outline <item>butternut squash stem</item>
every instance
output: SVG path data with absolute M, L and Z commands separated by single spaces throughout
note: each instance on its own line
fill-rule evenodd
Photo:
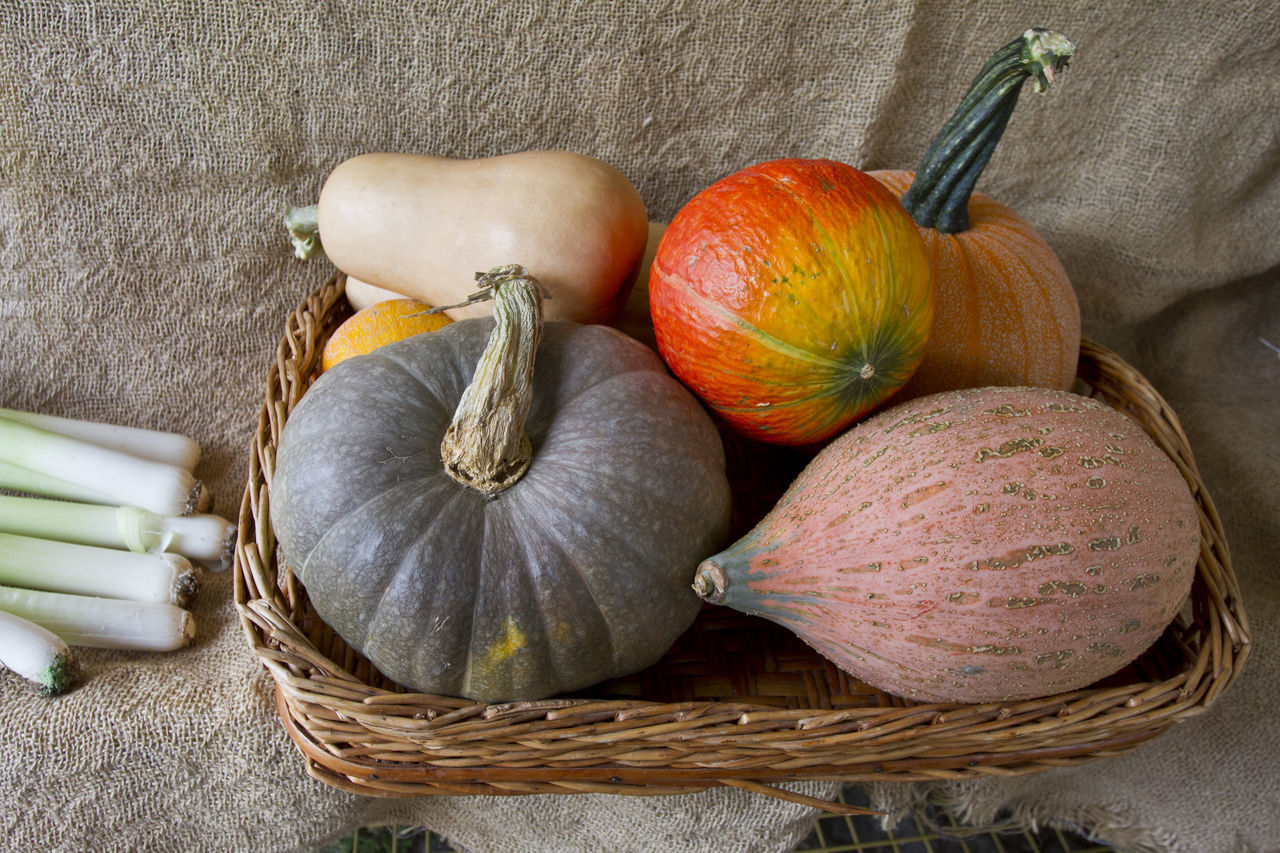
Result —
M 1033 28 L 999 49 L 974 79 L 960 104 L 925 153 L 912 184 L 902 198 L 903 205 L 918 225 L 949 233 L 964 231 L 969 227 L 968 204 L 978 178 L 989 162 L 1015 106 L 1024 82 L 1031 77 L 1038 92 L 1046 92 L 1074 54 L 1075 47 L 1062 33 Z
M 519 265 L 507 265 L 476 276 L 483 292 L 492 293 L 495 325 L 471 382 L 463 393 L 440 447 L 445 469 L 453 479 L 490 497 L 518 482 L 532 462 L 532 445 L 523 429 L 532 400 L 534 360 L 542 332 L 541 285 Z
M 284 222 L 289 233 L 296 257 L 303 260 L 323 255 L 324 251 L 319 232 L 317 204 L 308 206 L 292 207 L 287 211 Z

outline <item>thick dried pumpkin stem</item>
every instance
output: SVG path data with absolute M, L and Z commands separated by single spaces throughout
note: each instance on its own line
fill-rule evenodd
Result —
M 532 445 L 523 430 L 532 399 L 534 359 L 542 331 L 541 285 L 519 265 L 508 265 L 478 276 L 482 292 L 492 293 L 495 325 L 488 343 L 479 360 L 472 381 L 464 391 L 440 446 L 445 469 L 455 480 L 486 495 L 493 495 L 516 483 L 532 462 Z
M 1000 49 L 976 76 L 964 98 L 925 154 L 911 186 L 902 197 L 902 203 L 919 226 L 934 228 L 944 233 L 955 233 L 969 229 L 968 203 L 977 181 L 989 161 L 1006 127 L 1024 82 L 1032 77 L 1037 92 L 1045 92 L 1074 53 L 1074 45 L 1061 33 L 1033 28 Z

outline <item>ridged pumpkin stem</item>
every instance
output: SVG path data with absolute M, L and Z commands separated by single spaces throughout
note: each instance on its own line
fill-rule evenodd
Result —
M 470 384 L 464 391 L 442 442 L 441 453 L 447 473 L 457 481 L 490 497 L 516 483 L 532 462 L 532 447 L 524 428 L 532 398 L 534 360 L 542 331 L 541 285 L 519 265 L 508 265 L 477 275 L 481 294 L 492 294 L 495 325 Z
M 1046 92 L 1074 54 L 1074 45 L 1061 33 L 1033 27 L 1000 49 L 976 76 L 964 98 L 924 156 L 913 183 L 902 198 L 903 205 L 918 225 L 951 234 L 969 228 L 968 202 L 978 179 L 988 163 L 1005 129 L 1026 78 L 1032 78 L 1037 92 Z

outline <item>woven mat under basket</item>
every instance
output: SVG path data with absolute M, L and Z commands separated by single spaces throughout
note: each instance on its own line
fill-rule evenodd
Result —
M 840 671 L 784 629 L 760 619 L 710 606 L 659 663 L 640 673 L 554 700 L 488 706 L 457 698 L 410 693 L 386 679 L 317 617 L 295 575 L 278 561 L 270 519 L 269 488 L 279 434 L 292 408 L 316 376 L 324 340 L 350 311 L 339 275 L 315 292 L 292 314 L 269 373 L 240 514 L 235 563 L 235 599 L 251 648 L 274 679 L 280 717 L 311 775 L 340 789 L 367 795 L 514 794 L 595 792 L 646 795 L 693 792 L 727 784 L 789 799 L 805 799 L 771 786 L 795 780 L 912 781 L 1022 774 L 1124 753 L 1211 705 L 1240 671 L 1250 649 L 1249 631 L 1221 525 L 1174 412 L 1144 377 L 1106 348 L 1085 340 L 1078 367 L 1082 389 L 1136 419 L 1175 462 L 1196 495 L 1203 545 L 1189 602 L 1157 643 L 1125 670 L 1089 688 L 1035 700 L 975 705 L 915 703 L 885 694 Z M 726 452 L 735 496 L 734 535 L 742 533 L 770 508 L 808 458 L 789 449 L 750 444 L 726 434 Z

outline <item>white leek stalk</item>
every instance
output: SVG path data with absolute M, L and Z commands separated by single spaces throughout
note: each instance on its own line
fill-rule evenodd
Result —
M 38 472 L 0 461 L 0 487 L 13 491 L 69 500 L 99 504 L 111 504 L 115 503 L 111 497 L 100 492 Z
M 212 514 L 170 517 L 161 515 L 136 507 L 121 507 L 51 499 L 0 495 L 0 532 L 109 548 L 122 548 L 137 552 L 153 552 L 169 551 L 206 564 L 215 569 L 226 568 L 234 548 L 236 528 L 231 522 Z
M 191 472 L 181 467 L 134 456 L 0 416 L 0 461 L 41 473 L 111 497 L 116 504 L 140 507 L 164 515 L 186 515 L 198 505 L 202 488 Z
M 200 459 L 200 447 L 193 439 L 177 433 L 55 416 L 0 407 L 0 417 L 34 426 L 69 437 L 138 457 L 193 470 Z
M 0 495 L 0 532 L 53 540 L 114 548 L 123 548 L 137 552 L 155 552 L 164 550 L 167 543 L 162 531 L 161 516 L 138 507 L 115 507 L 96 504 L 28 497 Z
M 0 609 L 42 626 L 60 637 L 70 646 L 149 651 L 169 651 L 188 646 L 196 636 L 195 620 L 188 611 L 171 604 L 131 601 L 0 586 Z
M 79 669 L 76 659 L 64 640 L 46 628 L 9 612 L 0 611 L 0 663 L 35 684 L 43 695 L 52 696 L 66 692 L 79 679 Z
M 0 533 L 0 584 L 51 591 L 152 602 L 161 602 L 184 606 L 191 600 L 197 588 L 197 578 L 190 562 L 180 555 L 141 553 Z
M 237 528 L 235 524 L 216 514 L 203 513 L 189 516 L 161 517 L 163 533 L 170 539 L 165 549 L 204 563 L 209 569 L 216 571 L 225 570 L 231 563 L 236 542 Z

